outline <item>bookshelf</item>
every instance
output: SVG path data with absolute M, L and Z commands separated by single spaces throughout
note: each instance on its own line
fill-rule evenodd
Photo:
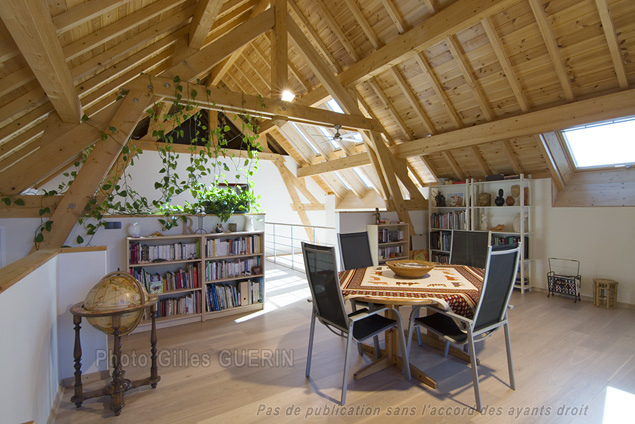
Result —
M 443 185 L 429 185 L 429 257 L 431 261 L 441 263 L 448 263 L 449 261 L 451 243 L 453 230 L 470 230 L 470 212 L 469 208 L 470 194 L 468 182 L 459 184 Z
M 242 313 L 263 308 L 264 302 L 264 233 L 259 231 L 244 232 L 146 237 L 130 237 L 126 238 L 127 248 L 127 264 L 129 272 L 143 284 L 149 292 L 159 295 L 157 326 L 162 327 L 184 324 L 226 315 Z M 149 329 L 149 320 L 143 320 L 136 331 L 144 331 Z
M 367 229 L 373 262 L 376 264 L 381 264 L 388 260 L 408 259 L 410 251 L 410 243 L 409 228 L 408 224 L 402 223 L 393 223 L 389 224 L 367 225 Z
M 445 185 L 429 185 L 429 248 L 431 261 L 445 263 L 449 261 L 452 236 L 453 230 L 488 231 L 490 244 L 494 245 L 511 244 L 523 241 L 523 248 L 521 252 L 521 261 L 516 286 L 523 292 L 531 288 L 531 259 L 530 248 L 532 211 L 530 198 L 532 191 L 530 187 L 531 179 L 526 178 L 521 174 L 513 178 L 491 181 L 479 181 L 469 180 L 464 183 Z M 496 206 L 496 199 L 499 195 L 499 190 L 503 190 L 504 203 L 500 206 Z M 443 194 L 446 204 L 439 204 L 439 199 L 435 197 L 438 193 Z M 513 201 L 507 197 L 513 197 Z

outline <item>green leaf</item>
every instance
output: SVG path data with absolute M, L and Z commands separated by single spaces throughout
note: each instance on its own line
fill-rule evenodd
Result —
M 15 199 L 14 203 L 19 206 L 24 206 L 25 204 L 24 200 L 20 198 L 16 199 Z
M 81 122 L 85 122 L 90 118 L 85 114 L 83 114 L 81 118 Z
M 84 241 L 84 239 L 80 236 L 82 235 L 78 235 L 76 239 L 76 241 L 78 244 L 82 244 Z
M 44 239 L 44 237 L 42 233 L 40 231 L 39 234 L 38 232 L 34 238 L 34 242 L 37 243 L 41 243 Z
M 103 185 L 102 188 L 105 191 L 110 190 L 112 187 L 112 185 L 107 183 Z
M 44 229 L 49 232 L 51 231 L 51 228 L 53 223 L 54 222 L 49 220 L 44 223 Z
M 177 83 L 181 81 L 179 76 L 178 75 L 173 78 L 173 82 Z
M 108 137 L 107 134 L 103 133 L 101 135 L 101 140 L 103 141 L 107 140 Z
M 229 125 L 225 125 L 223 129 L 225 132 L 229 132 L 230 131 L 230 127 Z
M 3 197 L 5 198 L 2 198 L 2 202 L 7 206 L 10 206 L 11 204 L 11 199 L 7 197 Z
M 116 128 L 112 126 L 110 126 L 109 129 L 112 133 L 115 133 L 116 132 Z

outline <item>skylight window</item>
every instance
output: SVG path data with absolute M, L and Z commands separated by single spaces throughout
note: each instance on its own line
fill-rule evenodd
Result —
M 356 132 L 347 132 L 344 136 L 347 140 L 351 141 L 355 144 L 359 144 L 363 143 L 363 139 L 360 133 Z M 325 103 L 328 109 L 338 113 L 344 113 L 343 109 L 340 106 L 335 99 L 330 99 Z M 321 131 L 323 129 L 320 127 Z M 333 141 L 330 143 L 333 144 Z
M 290 122 L 291 125 L 302 138 L 309 146 L 314 152 L 317 156 L 321 154 L 320 152 L 304 133 L 301 129 L 296 123 L 292 122 Z
M 318 128 L 319 130 L 322 134 L 329 142 L 333 148 L 334 150 L 338 150 L 342 148 L 340 144 L 335 140 L 334 139 L 334 133 L 331 133 L 323 127 L 319 126 Z
M 336 177 L 344 186 L 347 190 L 351 190 L 351 188 L 350 186 L 340 174 L 336 171 L 332 172 L 334 173 Z
M 608 167 L 629 167 L 635 164 L 635 117 L 621 119 L 575 127 L 562 132 L 577 169 Z
M 374 188 L 373 184 L 365 173 L 366 172 L 361 171 L 357 168 L 356 167 L 352 169 L 355 173 L 360 179 L 367 188 Z

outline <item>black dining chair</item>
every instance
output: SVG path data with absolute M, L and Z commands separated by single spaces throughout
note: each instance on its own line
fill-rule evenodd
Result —
M 306 377 L 309 379 L 316 319 L 337 335 L 347 339 L 345 353 L 341 398 L 341 405 L 345 405 L 348 375 L 348 352 L 351 341 L 361 342 L 367 339 L 394 328 L 398 335 L 403 363 L 403 372 L 409 380 L 411 379 L 402 323 L 399 312 L 395 310 L 395 319 L 390 319 L 380 314 L 389 308 L 383 308 L 370 311 L 366 308 L 361 309 L 348 314 L 345 308 L 338 277 L 337 271 L 335 251 L 333 247 L 315 245 L 302 242 L 302 250 L 308 282 L 311 291 L 313 307 L 311 321 L 306 371 Z
M 484 340 L 500 327 L 504 328 L 508 367 L 511 389 L 515 390 L 515 383 L 507 311 L 517 274 L 521 244 L 511 247 L 489 247 L 486 264 L 482 292 L 473 317 L 469 319 L 449 311 L 441 310 L 435 307 L 425 306 L 430 310 L 434 310 L 433 314 L 419 318 L 412 314 L 409 320 L 408 335 L 408 351 L 410 350 L 412 334 L 415 326 L 420 326 L 442 338 L 446 342 L 445 356 L 447 356 L 450 344 L 459 345 L 467 345 L 471 363 L 476 404 L 476 408 L 480 413 L 482 409 L 477 366 L 477 361 L 474 343 Z
M 463 265 L 484 268 L 487 262 L 489 241 L 489 232 L 485 231 L 475 231 L 453 230 L 452 235 L 449 262 L 450 264 Z

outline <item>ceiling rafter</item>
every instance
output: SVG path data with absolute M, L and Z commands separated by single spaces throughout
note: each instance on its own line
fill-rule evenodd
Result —
M 543 39 L 561 85 L 564 92 L 565 98 L 569 101 L 575 100 L 575 96 L 561 55 L 558 48 L 558 44 L 547 20 L 547 16 L 540 0 L 528 0 L 537 23 L 538 27 Z
M 243 50 L 242 57 L 245 61 L 252 69 L 259 79 L 267 88 L 268 92 L 271 92 L 271 84 L 264 75 L 264 70 L 254 62 L 246 51 Z
M 594 0 L 599 14 L 611 57 L 620 88 L 624 89 L 628 88 L 629 84 L 624 62 L 621 54 L 619 45 L 609 8 L 607 0 Z
M 197 7 L 191 22 L 190 21 L 189 36 L 189 47 L 193 49 L 200 49 L 203 45 L 203 43 L 218 15 L 225 0 L 198 0 Z
M 128 4 L 131 0 L 101 0 L 97 1 L 90 1 L 73 7 L 65 12 L 53 17 L 53 22 L 58 34 L 68 31 L 72 29 L 112 10 Z
M 405 79 L 397 67 L 396 66 L 391 68 L 391 72 L 402 92 L 407 99 L 412 109 L 413 109 L 417 116 L 424 124 L 428 133 L 433 134 L 437 132 L 432 122 L 422 106 Z
M 441 153 L 444 158 L 449 164 L 452 169 L 453 172 L 459 181 L 464 181 L 465 179 L 465 175 L 461 169 L 461 168 L 455 159 L 451 152 L 446 150 Z
M 320 16 L 327 21 L 330 31 L 332 31 L 348 53 L 353 61 L 356 62 L 359 60 L 359 56 L 356 51 L 354 47 L 342 30 L 340 26 L 322 0 L 313 0 L 317 7 L 320 12 Z
M 274 25 L 271 40 L 271 93 L 270 97 L 274 99 L 281 99 L 284 91 L 288 89 L 288 31 L 287 29 L 288 25 L 287 0 L 273 0 L 274 18 Z
M 397 28 L 399 33 L 403 33 L 407 30 L 406 25 L 403 20 L 395 6 L 391 0 L 381 0 L 382 5 Z
M 512 166 L 512 168 L 516 174 L 520 174 L 524 173 L 523 169 L 519 161 L 517 156 L 514 151 L 509 140 L 502 140 L 502 144 L 505 155 Z
M 62 119 L 67 122 L 79 122 L 82 115 L 82 111 L 61 46 L 55 32 L 48 9 L 42 7 L 38 3 L 15 0 L 0 1 L 0 15 L 3 21 L 35 76 L 51 102 Z
M 393 118 L 397 123 L 404 135 L 407 140 L 414 139 L 412 130 L 409 129 L 406 124 L 403 120 L 391 101 L 386 95 L 377 82 L 376 78 L 372 78 L 367 81 L 367 83 L 375 93 L 384 107 L 389 111 Z
M 362 12 L 355 1 L 356 0 L 343 0 L 353 15 L 355 19 L 360 26 L 370 42 L 376 50 L 383 45 L 383 44 Z

